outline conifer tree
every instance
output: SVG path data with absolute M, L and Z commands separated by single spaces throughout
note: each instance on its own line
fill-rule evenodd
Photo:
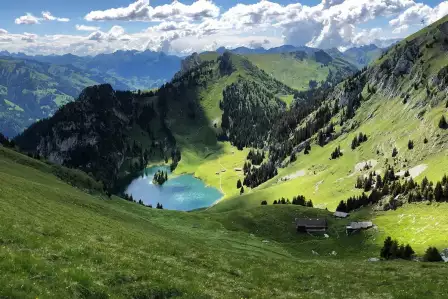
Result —
M 444 129 L 446 129 L 448 126 L 446 119 L 444 115 L 442 115 L 441 119 L 439 121 L 439 128 Z
M 242 185 L 240 178 L 237 182 L 237 189 L 239 189 L 243 186 Z
M 391 255 L 391 250 L 393 243 L 392 239 L 389 235 L 384 242 L 383 248 L 381 250 L 380 255 L 382 258 L 389 259 Z
M 442 186 L 440 182 L 437 182 L 436 186 L 434 190 L 434 198 L 436 202 L 440 202 L 443 196 L 443 191 Z
M 424 261 L 429 262 L 439 262 L 443 261 L 443 260 L 437 248 L 433 247 L 429 247 L 426 251 L 424 256 L 423 259 Z

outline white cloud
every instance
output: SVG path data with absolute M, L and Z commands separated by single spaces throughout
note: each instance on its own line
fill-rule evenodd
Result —
M 91 40 L 101 42 L 105 41 L 110 42 L 119 40 L 124 41 L 129 41 L 130 37 L 126 34 L 124 28 L 120 26 L 113 26 L 108 32 L 104 32 L 97 30 L 99 31 L 94 32 L 87 37 L 88 40 Z
M 81 25 L 77 25 L 75 26 L 76 30 L 81 31 L 97 31 L 101 28 L 100 27 L 92 26 Z
M 4 29 L 1 29 L 0 27 L 0 35 L 4 35 L 8 34 L 8 31 Z
M 21 39 L 23 41 L 25 41 L 29 43 L 33 43 L 36 40 L 37 36 L 36 34 L 33 34 L 25 32 L 22 36 Z
M 105 21 L 109 20 L 132 21 L 148 21 L 181 20 L 187 20 L 198 21 L 207 18 L 214 18 L 219 16 L 219 9 L 212 1 L 206 0 L 198 0 L 190 5 L 186 5 L 176 0 L 169 4 L 153 7 L 150 6 L 149 0 L 138 0 L 126 7 L 113 8 L 111 9 L 100 11 L 93 11 L 87 14 L 84 18 L 88 21 Z
M 29 25 L 38 24 L 40 23 L 40 19 L 36 17 L 29 13 L 28 13 L 25 15 L 15 19 L 15 24 L 22 25 Z
M 422 3 L 418 3 L 412 6 L 395 18 L 389 21 L 390 26 L 395 27 L 395 31 L 403 31 L 404 28 L 409 28 L 409 26 L 415 26 L 417 25 L 424 26 L 434 22 L 448 14 L 448 1 L 445 1 L 440 3 L 440 4 L 433 8 L 429 6 Z
M 68 22 L 71 20 L 67 18 L 61 18 L 53 16 L 49 11 L 43 11 L 42 14 L 43 20 L 48 21 Z
M 25 15 L 15 19 L 15 24 L 22 25 L 29 25 L 40 24 L 41 21 L 51 21 L 64 22 L 68 22 L 71 20 L 67 18 L 61 18 L 53 16 L 49 11 L 44 11 L 40 14 L 43 14 L 41 18 L 33 16 L 32 14 L 28 13 Z
M 149 0 L 135 0 L 129 6 L 89 12 L 84 18 L 89 21 L 134 21 L 149 22 L 148 28 L 139 32 L 126 32 L 126 25 L 116 26 L 111 22 L 109 31 L 102 31 L 98 26 L 75 25 L 80 34 L 70 35 L 28 36 L 24 34 L 0 34 L 0 40 L 11 39 L 12 43 L 3 43 L 1 47 L 11 52 L 20 51 L 31 53 L 71 53 L 82 55 L 113 52 L 117 50 L 149 50 L 165 51 L 177 54 L 187 54 L 194 51 L 213 50 L 221 46 L 230 48 L 242 46 L 255 47 L 275 47 L 283 44 L 304 45 L 322 48 L 346 48 L 368 44 L 386 45 L 418 29 L 422 17 L 428 24 L 448 14 L 448 1 L 443 2 L 433 8 L 420 2 L 423 0 L 322 0 L 318 5 L 308 6 L 298 2 L 286 5 L 264 0 L 251 4 L 236 4 L 224 13 L 210 0 L 199 0 L 188 5 L 175 0 L 170 4 L 151 7 Z M 39 18 L 27 14 L 21 22 L 26 23 L 28 19 L 34 18 L 36 22 L 63 20 L 48 13 Z M 378 18 L 387 25 L 381 29 L 372 27 L 370 22 Z
M 284 5 L 264 0 L 254 4 L 237 4 L 222 15 L 220 21 L 227 26 L 247 31 L 277 28 L 282 31 L 286 44 L 301 45 L 306 45 L 314 47 L 328 48 L 355 45 L 361 40 L 367 43 L 367 39 L 360 39 L 357 35 L 356 26 L 370 21 L 380 17 L 390 17 L 416 4 L 411 0 L 323 0 L 319 5 L 307 6 L 299 3 Z
M 392 32 L 392 33 L 396 34 L 400 34 L 405 33 L 409 30 L 409 26 L 405 24 L 404 25 L 400 25 L 400 26 L 393 29 Z

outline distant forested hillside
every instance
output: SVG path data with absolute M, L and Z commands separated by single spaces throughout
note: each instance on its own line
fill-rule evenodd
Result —
M 17 58 L 23 58 L 60 65 L 70 65 L 96 76 L 108 76 L 111 80 L 106 83 L 110 83 L 114 89 L 123 89 L 118 83 L 123 83 L 133 90 L 144 89 L 149 89 L 158 87 L 172 79 L 175 73 L 179 71 L 182 58 L 175 56 L 165 54 L 161 52 L 155 52 L 147 50 L 142 52 L 134 50 L 132 51 L 118 51 L 108 54 L 100 54 L 96 56 L 78 56 L 70 54 L 62 55 L 51 55 L 45 56 L 41 55 L 33 56 L 28 56 L 24 54 L 8 54 Z
M 85 87 L 105 82 L 114 82 L 119 89 L 129 89 L 129 86 L 118 81 L 106 75 L 94 75 L 72 66 L 68 65 L 63 66 L 30 60 L 7 57 L 2 57 L 0 60 L 0 131 L 8 137 L 12 137 L 20 133 L 35 121 L 51 116 L 58 108 L 71 101 L 80 94 Z

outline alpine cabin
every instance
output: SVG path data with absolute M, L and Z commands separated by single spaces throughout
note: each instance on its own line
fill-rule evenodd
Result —
M 296 223 L 296 228 L 298 232 L 309 232 L 307 233 L 316 232 L 325 232 L 328 228 L 328 224 L 326 219 L 324 218 L 297 218 L 295 219 Z

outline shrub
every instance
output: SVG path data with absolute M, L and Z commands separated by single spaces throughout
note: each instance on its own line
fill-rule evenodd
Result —
M 261 203 L 261 205 L 267 205 L 267 201 L 265 200 L 264 199 Z

